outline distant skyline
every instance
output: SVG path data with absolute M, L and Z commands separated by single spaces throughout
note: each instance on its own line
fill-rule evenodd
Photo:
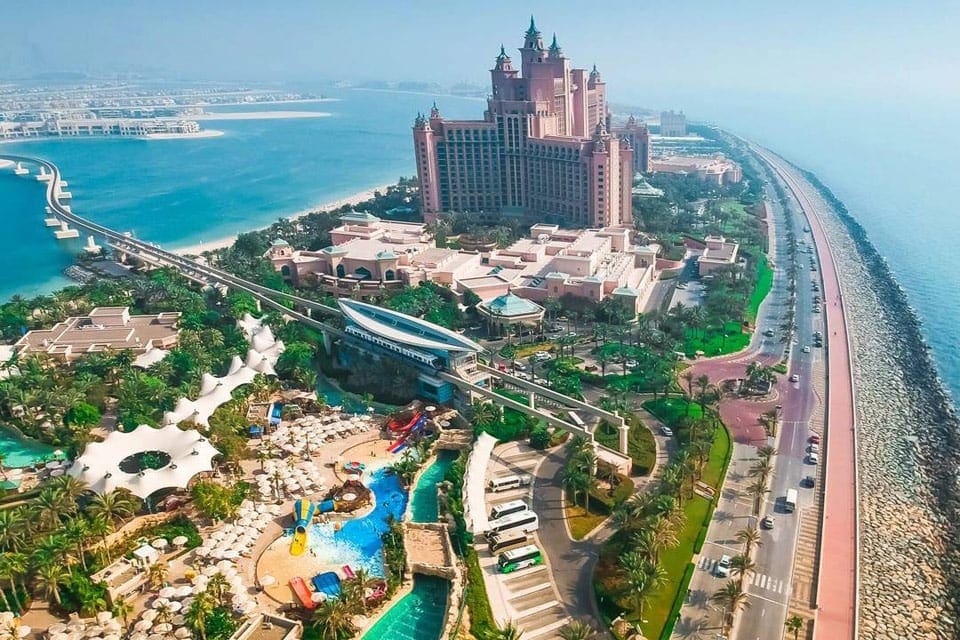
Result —
M 335 4 L 306 0 L 267 3 L 251 0 L 169 0 L 159 5 L 139 0 L 52 0 L 42 4 L 8 3 L 0 12 L 4 25 L 0 48 L 0 79 L 46 72 L 77 71 L 100 74 L 134 71 L 161 77 L 217 80 L 301 82 L 344 79 L 488 83 L 488 72 L 501 43 L 514 53 L 532 12 L 547 39 L 555 32 L 566 54 L 581 66 L 597 65 L 608 84 L 611 100 L 656 108 L 676 108 L 707 119 L 750 104 L 827 103 L 836 100 L 869 101 L 888 106 L 914 100 L 939 104 L 960 102 L 956 71 L 960 66 L 960 6 L 956 3 L 833 2 L 814 0 L 792 5 L 759 1 L 640 3 L 617 0 L 589 5 L 568 1 L 519 3 L 494 0 L 481 3 L 377 2 L 366 0 Z

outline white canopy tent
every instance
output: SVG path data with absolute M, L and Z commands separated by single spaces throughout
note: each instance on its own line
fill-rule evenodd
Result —
M 145 498 L 162 488 L 185 488 L 191 479 L 199 473 L 213 470 L 212 459 L 220 452 L 195 430 L 183 431 L 173 425 L 156 428 L 143 425 L 130 433 L 111 432 L 103 442 L 88 444 L 82 456 L 77 459 L 68 471 L 68 475 L 85 482 L 93 492 L 104 494 L 118 488 L 124 488 L 140 498 Z M 120 462 L 136 453 L 163 452 L 170 456 L 170 462 L 160 469 L 146 469 L 136 473 L 129 473 L 120 469 Z
M 488 527 L 488 519 L 485 507 L 485 476 L 491 453 L 498 439 L 485 432 L 478 437 L 468 458 L 463 487 L 466 494 L 464 502 L 464 517 L 467 530 L 475 534 L 485 533 Z

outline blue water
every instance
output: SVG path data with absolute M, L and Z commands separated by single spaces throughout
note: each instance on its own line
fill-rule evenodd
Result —
M 957 105 L 925 101 L 920 97 L 883 96 L 872 101 L 835 98 L 826 103 L 790 95 L 765 98 L 757 96 L 748 103 L 724 103 L 724 98 L 705 94 L 690 97 L 686 110 L 698 118 L 710 120 L 773 149 L 791 162 L 814 173 L 842 200 L 864 229 L 906 292 L 923 323 L 924 336 L 931 347 L 944 382 L 955 398 L 960 398 L 960 332 L 955 321 L 960 308 L 960 289 L 955 282 L 960 264 L 960 218 L 955 211 L 960 200 L 960 131 L 956 123 Z M 913 100 L 909 103 L 897 104 L 896 100 Z
M 384 468 L 371 472 L 369 486 L 375 497 L 375 507 L 370 513 L 363 517 L 345 521 L 338 532 L 332 523 L 316 523 L 309 528 L 309 551 L 323 562 L 340 566 L 349 564 L 354 570 L 362 567 L 372 575 L 385 577 L 381 536 L 388 530 L 390 518 L 400 521 L 406 508 L 408 497 L 396 476 Z
M 49 459 L 56 448 L 36 441 L 22 438 L 15 432 L 0 425 L 0 455 L 2 455 L 2 466 L 9 468 L 20 468 L 30 466 L 39 461 Z
M 435 461 L 423 471 L 419 478 L 410 498 L 410 517 L 412 522 L 423 523 L 437 522 L 439 515 L 437 497 L 437 484 L 443 481 L 446 474 L 458 456 L 455 452 L 443 450 L 439 452 Z
M 218 111 L 312 111 L 331 114 L 327 117 L 297 119 L 204 121 L 203 127 L 226 132 L 222 137 L 172 140 L 138 140 L 111 138 L 42 140 L 0 145 L 0 152 L 43 156 L 59 165 L 73 195 L 73 210 L 117 229 L 133 231 L 137 236 L 173 248 L 214 240 L 267 224 L 281 217 L 414 174 L 411 128 L 416 112 L 429 110 L 433 96 L 365 91 L 344 91 L 336 94 L 337 101 L 222 108 Z M 77 245 L 64 252 L 43 225 L 43 191 L 34 179 L 15 178 L 10 170 L 0 170 L 0 215 L 10 237 L 18 238 L 0 253 L 0 300 L 16 293 L 32 295 L 61 285 L 60 273 Z M 482 114 L 483 102 L 463 98 L 437 97 L 443 112 L 452 117 Z
M 436 640 L 441 637 L 449 587 L 449 581 L 436 577 L 416 574 L 412 591 L 397 602 L 362 636 L 362 640 Z

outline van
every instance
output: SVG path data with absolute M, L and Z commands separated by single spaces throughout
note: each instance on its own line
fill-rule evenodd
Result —
M 487 535 L 488 547 L 491 554 L 496 555 L 498 552 L 528 544 L 530 540 L 529 536 L 522 532 L 507 531 L 503 533 L 491 533 Z
M 514 500 L 496 505 L 491 509 L 489 517 L 491 520 L 495 520 L 510 514 L 524 511 L 529 509 L 528 505 L 522 500 Z
M 795 511 L 798 497 L 798 493 L 796 489 L 788 489 L 784 498 L 784 509 L 787 513 L 791 513 Z
M 714 573 L 717 577 L 728 577 L 731 569 L 732 558 L 728 555 L 723 555 L 715 566 Z
M 488 525 L 488 532 L 498 533 L 509 532 L 518 532 L 529 533 L 538 530 L 539 526 L 539 520 L 537 514 L 529 510 L 511 514 L 495 520 L 490 521 Z
M 490 492 L 498 492 L 521 487 L 529 486 L 532 480 L 529 475 L 522 474 L 520 475 L 515 475 L 501 476 L 490 480 L 487 487 Z

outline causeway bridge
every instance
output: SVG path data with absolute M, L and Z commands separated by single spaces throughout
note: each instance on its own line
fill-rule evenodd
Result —
M 218 268 L 161 248 L 155 244 L 134 238 L 131 234 L 117 231 L 76 214 L 62 201 L 70 199 L 69 193 L 64 191 L 65 182 L 58 167 L 52 162 L 39 158 L 17 155 L 0 155 L 0 159 L 15 163 L 18 175 L 26 175 L 21 168 L 24 163 L 41 167 L 37 179 L 46 183 L 47 221 L 48 226 L 59 225 L 60 233 L 69 232 L 71 225 L 105 241 L 119 253 L 134 257 L 150 265 L 175 269 L 185 277 L 203 286 L 217 286 L 250 294 L 263 306 L 277 311 L 321 332 L 328 350 L 333 339 L 352 339 L 340 327 L 314 317 L 316 315 L 330 319 L 343 318 L 343 310 L 310 299 L 273 289 L 238 277 Z M 502 384 L 525 394 L 529 401 L 522 403 L 496 393 L 489 387 L 478 383 L 473 376 L 464 376 L 455 370 L 439 372 L 431 369 L 428 373 L 452 384 L 473 397 L 483 397 L 526 414 L 572 433 L 586 435 L 592 442 L 595 425 L 604 420 L 620 430 L 619 452 L 598 445 L 598 454 L 613 462 L 626 465 L 627 439 L 628 430 L 623 417 L 479 363 L 477 369 L 488 379 L 496 379 Z M 594 426 L 588 426 L 582 420 L 566 419 L 571 411 L 593 418 Z M 561 418 L 537 406 L 536 398 L 541 398 L 541 404 L 560 409 Z M 423 363 L 403 359 L 417 368 L 424 370 Z M 78 237 L 75 233 L 57 237 Z

